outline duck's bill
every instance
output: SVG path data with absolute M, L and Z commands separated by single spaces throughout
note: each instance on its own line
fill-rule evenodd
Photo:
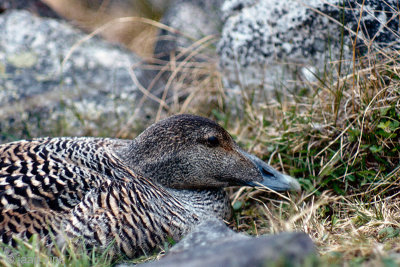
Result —
M 254 187 L 257 186 L 264 186 L 275 191 L 301 191 L 301 187 L 297 180 L 290 176 L 284 174 L 276 170 L 257 157 L 253 155 L 249 154 L 245 152 L 242 152 L 245 156 L 255 164 L 259 170 L 263 178 L 261 182 L 251 181 L 245 182 L 245 185 Z

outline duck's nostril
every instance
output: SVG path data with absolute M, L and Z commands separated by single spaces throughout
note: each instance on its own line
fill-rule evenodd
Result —
M 274 174 L 263 167 L 260 167 L 260 170 L 263 176 L 275 177 L 275 176 Z

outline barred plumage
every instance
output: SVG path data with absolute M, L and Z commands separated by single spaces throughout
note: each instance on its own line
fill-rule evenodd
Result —
M 226 186 L 238 184 L 250 184 L 254 181 L 266 181 L 265 173 L 286 183 L 282 190 L 299 187 L 294 181 L 279 173 L 275 173 L 238 148 L 229 135 L 222 127 L 207 119 L 191 115 L 177 115 L 153 125 L 133 141 L 107 138 L 44 138 L 27 141 L 21 141 L 0 145 L 0 238 L 5 243 L 15 245 L 14 236 L 25 239 L 35 234 L 39 234 L 47 244 L 51 244 L 50 232 L 54 234 L 57 242 L 62 246 L 66 238 L 82 238 L 87 246 L 94 246 L 104 248 L 114 241 L 112 251 L 134 257 L 150 251 L 163 243 L 168 236 L 177 240 L 202 219 L 215 216 L 222 218 L 229 217 L 230 209 L 228 200 L 222 188 Z

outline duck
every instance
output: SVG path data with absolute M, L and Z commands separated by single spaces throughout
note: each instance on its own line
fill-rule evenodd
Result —
M 153 124 L 132 140 L 89 137 L 48 137 L 17 141 L 0 145 L 0 241 L 6 244 L 17 246 L 16 239 L 27 240 L 35 234 L 48 246 L 64 246 L 68 240 L 82 239 L 86 247 L 102 249 L 108 248 L 113 255 L 124 255 L 131 259 L 154 251 L 171 238 L 177 241 L 201 222 L 210 218 L 229 219 L 232 213 L 229 199 L 224 188 L 232 186 L 265 186 L 275 191 L 301 190 L 297 180 L 276 170 L 257 157 L 242 150 L 225 129 L 212 120 L 197 115 L 181 114 L 172 116 Z

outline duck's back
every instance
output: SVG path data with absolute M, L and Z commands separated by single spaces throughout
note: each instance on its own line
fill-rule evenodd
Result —
M 0 208 L 1 212 L 0 223 L 1 235 L 3 243 L 9 243 L 12 234 L 16 234 L 20 237 L 30 237 L 33 233 L 47 234 L 48 228 L 42 226 L 47 225 L 55 231 L 54 224 L 58 225 L 63 215 L 71 211 L 91 189 L 98 187 L 107 180 L 118 177 L 113 171 L 113 167 L 116 163 L 107 151 L 111 141 L 105 139 L 83 138 L 46 138 L 29 141 L 22 141 L 5 144 L 0 146 Z

